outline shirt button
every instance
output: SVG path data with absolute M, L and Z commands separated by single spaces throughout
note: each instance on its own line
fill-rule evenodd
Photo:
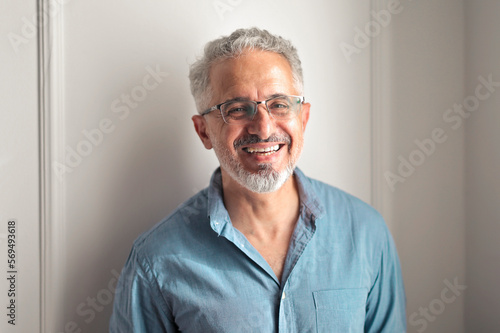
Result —
M 286 295 L 284 291 L 282 295 L 282 299 L 283 301 L 286 297 Z

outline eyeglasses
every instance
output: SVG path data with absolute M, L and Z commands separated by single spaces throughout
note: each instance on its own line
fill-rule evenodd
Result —
M 216 110 L 220 110 L 224 122 L 228 124 L 241 123 L 248 121 L 252 121 L 256 113 L 259 104 L 264 104 L 271 117 L 278 120 L 286 120 L 291 118 L 298 114 L 305 99 L 303 96 L 284 95 L 279 95 L 263 101 L 237 100 L 228 101 L 214 106 L 201 113 L 202 117 L 207 114 Z

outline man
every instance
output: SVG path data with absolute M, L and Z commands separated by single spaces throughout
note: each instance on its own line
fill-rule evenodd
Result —
M 208 43 L 203 57 L 192 66 L 190 71 L 191 89 L 200 114 L 193 116 L 194 127 L 205 148 L 214 149 L 221 166 L 214 172 L 209 186 L 176 209 L 171 215 L 136 240 L 121 276 L 110 325 L 110 332 L 404 332 L 406 328 L 405 315 L 405 296 L 397 254 L 391 237 L 380 215 L 365 203 L 337 189 L 307 177 L 295 166 L 303 147 L 303 135 L 310 115 L 310 106 L 302 96 L 302 69 L 296 50 L 291 43 L 264 30 L 252 29 L 239 29 L 229 36 Z

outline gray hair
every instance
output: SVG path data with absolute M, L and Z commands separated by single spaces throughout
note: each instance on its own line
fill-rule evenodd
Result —
M 208 104 L 212 98 L 212 93 L 210 83 L 210 70 L 213 64 L 224 59 L 234 58 L 242 54 L 246 49 L 268 51 L 280 54 L 286 58 L 291 67 L 294 86 L 300 95 L 302 94 L 303 86 L 303 77 L 301 63 L 296 49 L 290 41 L 278 36 L 271 34 L 266 30 L 262 30 L 254 27 L 247 29 L 238 29 L 228 36 L 224 36 L 220 38 L 207 43 L 205 47 L 203 56 L 191 65 L 189 75 L 191 91 L 194 98 L 199 113 L 203 112 L 206 108 L 210 107 Z

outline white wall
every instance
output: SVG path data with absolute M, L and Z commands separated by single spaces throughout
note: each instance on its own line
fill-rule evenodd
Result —
M 500 233 L 500 178 L 497 172 L 500 168 L 500 93 L 498 85 L 490 97 L 481 102 L 478 110 L 472 113 L 465 122 L 466 136 L 466 170 L 467 248 L 467 280 L 468 288 L 466 302 L 466 324 L 468 332 L 496 332 L 500 326 L 500 318 L 498 314 L 500 307 L 500 289 L 497 284 L 500 273 L 500 242 L 498 241 Z M 500 12 L 500 2 L 496 1 L 482 0 L 478 1 L 466 1 L 466 63 L 467 67 L 466 78 L 466 90 L 469 95 L 474 95 L 479 76 L 486 77 L 491 74 L 494 82 L 500 82 L 500 43 L 498 37 L 500 23 L 498 19 Z
M 34 36 L 15 53 L 7 38 L 0 39 L 1 80 L 1 177 L 0 210 L 1 222 L 13 217 L 21 221 L 20 238 L 23 243 L 22 289 L 23 317 L 21 332 L 37 332 L 41 277 L 49 278 L 41 283 L 47 292 L 43 301 L 44 332 L 105 332 L 111 310 L 111 291 L 134 239 L 190 196 L 205 186 L 217 162 L 212 152 L 204 151 L 189 121 L 195 110 L 188 86 L 188 66 L 207 41 L 240 27 L 259 26 L 291 39 L 297 46 L 304 65 L 307 98 L 312 104 L 312 115 L 306 134 L 305 150 L 299 165 L 307 174 L 342 188 L 376 205 L 386 218 L 398 246 L 408 298 L 408 332 L 465 332 L 465 322 L 469 332 L 490 332 L 498 328 L 498 244 L 498 178 L 495 173 L 498 162 L 498 93 L 481 103 L 480 109 L 455 127 L 448 110 L 474 92 L 479 74 L 500 80 L 497 39 L 499 3 L 494 1 L 424 0 L 402 1 L 400 13 L 391 16 L 391 23 L 358 49 L 349 62 L 339 47 L 343 42 L 355 46 L 355 31 L 373 20 L 369 9 L 386 9 L 390 0 L 324 1 L 245 0 L 144 2 L 136 0 L 80 1 L 68 0 L 54 8 L 44 29 L 44 87 L 37 87 L 37 47 Z M 36 2 L 1 7 L 0 33 L 5 36 L 10 32 L 22 34 L 23 16 L 30 18 L 36 10 Z M 145 77 L 158 66 L 163 75 L 157 87 L 126 114 L 122 94 L 138 93 Z M 43 151 L 50 173 L 39 176 L 39 127 L 48 129 Z M 445 140 L 426 156 L 414 141 L 427 142 L 438 129 Z M 455 280 L 469 287 L 446 304 L 441 295 L 450 296 L 447 283 Z M 407 160 L 412 156 L 420 164 L 403 176 L 397 172 L 403 158 Z M 37 88 L 45 89 L 43 105 L 38 104 Z M 43 253 L 39 251 L 40 230 L 44 231 Z M 47 275 L 39 274 L 39 254 Z M 46 195 L 42 197 L 43 216 L 39 210 L 40 190 Z M 393 191 L 386 178 L 390 171 L 393 176 Z M 425 308 L 433 320 L 425 319 Z M 77 157 L 72 151 L 84 152 Z
M 134 239 L 165 216 L 181 202 L 207 185 L 212 172 L 218 164 L 213 153 L 205 151 L 194 130 L 190 118 L 196 111 L 189 91 L 188 66 L 201 51 L 205 42 L 240 27 L 259 26 L 294 40 L 303 61 L 307 99 L 312 103 L 311 119 L 306 134 L 305 150 L 300 165 L 307 174 L 343 188 L 369 201 L 371 192 L 370 129 L 370 50 L 367 46 L 348 63 L 339 47 L 341 41 L 352 42 L 355 26 L 365 24 L 369 18 L 369 1 L 345 2 L 305 1 L 166 1 L 153 3 L 135 0 L 124 1 L 111 0 L 107 1 L 68 1 L 56 20 L 51 54 L 60 58 L 53 65 L 53 87 L 60 87 L 57 104 L 52 110 L 55 148 L 52 157 L 54 179 L 60 179 L 54 190 L 61 193 L 53 204 L 60 215 L 52 222 L 60 232 L 51 239 L 52 252 L 65 263 L 53 271 L 53 278 L 61 281 L 62 299 L 51 304 L 60 314 L 49 326 L 48 331 L 66 331 L 105 332 L 111 311 L 110 290 L 127 257 Z M 146 97 L 127 111 L 121 94 L 139 93 L 145 77 L 157 67 L 162 73 L 156 88 L 148 92 Z M 225 3 L 219 13 L 214 7 Z
M 37 48 L 36 29 L 26 30 L 27 37 L 22 37 L 22 16 L 31 19 L 36 12 L 36 1 L 24 1 L 13 6 L 8 1 L 1 1 L 0 6 L 0 163 L 0 317 L 0 332 L 36 332 L 40 325 L 39 317 L 40 307 L 40 265 L 39 258 L 40 220 L 39 131 L 37 65 Z M 8 244 L 7 235 L 7 223 L 14 218 L 17 222 L 15 243 Z M 16 313 L 15 326 L 8 324 L 10 310 L 6 309 L 11 300 L 15 300 Z M 15 267 L 8 267 L 8 249 L 15 251 Z M 15 288 L 12 289 L 6 278 L 15 275 Z M 10 289 L 16 294 L 8 297 Z M 12 270 L 16 272 L 12 274 L 7 272 Z
M 385 92 L 387 106 L 385 128 L 384 163 L 387 167 L 381 170 L 385 175 L 392 171 L 393 192 L 386 180 L 383 194 L 384 212 L 393 228 L 400 255 L 407 294 L 408 332 L 418 332 L 455 333 L 464 332 L 464 292 L 448 305 L 441 300 L 443 290 L 447 289 L 446 280 L 452 283 L 456 277 L 459 284 L 465 284 L 465 249 L 464 170 L 464 141 L 463 126 L 454 130 L 443 118 L 444 112 L 464 99 L 464 27 L 462 2 L 454 0 L 422 1 L 404 1 L 404 11 L 397 16 L 390 27 L 391 37 L 385 56 L 390 59 L 388 80 L 390 92 Z M 440 135 L 447 138 L 443 143 L 428 143 L 436 129 Z M 428 155 L 414 141 L 427 142 Z M 412 162 L 415 166 L 401 168 L 401 159 Z M 422 311 L 429 311 L 428 317 Z

